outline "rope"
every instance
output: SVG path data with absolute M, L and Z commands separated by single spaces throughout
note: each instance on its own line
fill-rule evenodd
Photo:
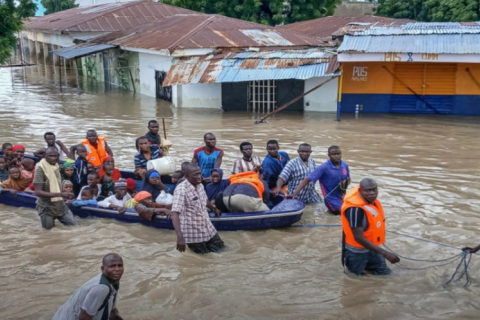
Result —
M 405 260 L 415 261 L 422 262 L 430 262 L 434 263 L 441 262 L 449 261 L 452 262 L 450 260 L 454 259 L 453 261 L 457 259 L 464 254 L 462 253 L 464 252 L 455 255 L 448 258 L 436 260 L 423 259 L 411 258 L 406 257 L 399 254 L 395 252 L 385 244 L 382 245 L 389 251 L 399 257 Z
M 462 258 L 460 262 L 457 266 L 452 276 L 445 284 L 447 285 L 451 283 L 457 274 L 459 270 L 463 263 L 463 270 L 461 274 L 459 276 L 456 281 L 462 280 L 463 276 L 467 277 L 466 278 L 466 282 L 464 286 L 465 287 L 466 287 L 470 286 L 471 282 L 470 276 L 469 274 L 468 267 L 470 263 L 472 255 L 466 250 L 462 252 Z M 469 257 L 467 260 L 467 255 L 469 255 Z

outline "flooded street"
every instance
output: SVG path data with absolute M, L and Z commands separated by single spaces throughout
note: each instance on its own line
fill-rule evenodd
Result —
M 473 256 L 470 271 L 473 279 L 470 288 L 463 288 L 464 280 L 445 287 L 457 264 L 420 271 L 405 270 L 392 265 L 393 276 L 354 278 L 344 274 L 340 259 L 341 229 L 337 227 L 295 228 L 249 232 L 224 232 L 220 234 L 228 247 L 224 253 L 199 256 L 189 251 L 183 254 L 175 251 L 175 232 L 154 229 L 145 226 L 98 219 L 82 219 L 77 227 L 69 228 L 59 225 L 51 231 L 42 230 L 36 210 L 0 206 L 0 319 L 49 319 L 77 288 L 100 271 L 101 257 L 108 252 L 117 252 L 124 258 L 125 268 L 118 300 L 118 308 L 125 320 L 173 319 L 478 319 L 480 310 L 480 256 Z M 455 246 L 477 245 L 480 241 L 480 117 L 466 117 L 406 115 L 361 115 L 359 119 L 345 114 L 339 124 L 333 114 L 309 113 L 281 113 L 265 124 L 254 125 L 255 116 L 250 113 L 232 113 L 209 109 L 174 109 L 168 103 L 148 97 L 115 90 L 104 92 L 103 84 L 81 83 L 82 94 L 78 94 L 74 75 L 62 75 L 63 89 L 60 93 L 58 68 L 39 66 L 24 68 L 0 68 L 0 141 L 26 145 L 27 154 L 45 145 L 43 134 L 51 130 L 68 146 L 79 142 L 92 127 L 107 138 L 119 168 L 132 169 L 136 138 L 146 132 L 148 120 L 165 118 L 168 138 L 175 144 L 171 152 L 178 164 L 191 159 L 195 148 L 202 146 L 204 133 L 213 132 L 217 137 L 217 146 L 225 151 L 222 168 L 230 171 L 234 160 L 241 155 L 237 146 L 244 141 L 253 142 L 255 154 L 264 157 L 266 140 L 273 139 L 293 158 L 300 143 L 307 142 L 313 146 L 313 157 L 318 165 L 327 160 L 327 147 L 335 143 L 342 148 L 344 161 L 349 164 L 354 185 L 367 176 L 376 179 L 390 230 Z M 394 234 L 387 233 L 387 244 L 401 255 L 423 259 L 441 259 L 457 254 L 458 250 Z M 308 207 L 302 222 L 308 224 L 339 224 L 340 218 L 327 214 L 323 204 Z M 419 267 L 427 264 L 402 261 L 406 266 Z

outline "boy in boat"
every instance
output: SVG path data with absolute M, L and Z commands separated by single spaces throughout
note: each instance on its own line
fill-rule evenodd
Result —
M 87 151 L 85 147 L 80 143 L 76 148 L 77 158 L 74 165 L 75 166 L 74 179 L 74 190 L 76 195 L 79 195 L 80 190 L 83 186 L 87 185 L 88 165 L 89 163 L 87 159 Z
M 50 147 L 54 147 L 58 150 L 60 155 L 59 159 L 60 161 L 64 161 L 65 159 L 63 153 L 68 158 L 70 158 L 70 154 L 68 150 L 64 144 L 59 140 L 56 140 L 56 135 L 52 132 L 46 132 L 44 135 L 44 139 L 47 144 L 47 148 Z
M 0 182 L 2 182 L 8 180 L 9 175 L 7 167 L 7 162 L 5 157 L 4 156 L 0 156 Z
M 279 150 L 279 146 L 278 141 L 274 140 L 269 140 L 266 145 L 266 149 L 268 153 L 263 161 L 262 165 L 263 171 L 263 178 L 267 183 L 270 190 L 274 192 L 276 190 L 278 178 L 284 168 L 290 159 L 287 153 Z M 287 193 L 287 186 L 283 185 L 281 191 L 276 193 L 276 196 L 272 198 L 272 202 L 276 204 L 282 201 L 284 197 L 277 195 L 281 192 L 285 196 Z
M 73 200 L 67 201 L 67 204 L 72 205 L 75 207 L 85 206 L 88 205 L 97 205 L 97 202 L 93 188 L 86 186 L 81 191 L 80 196 L 80 200 Z
M 150 144 L 149 139 L 144 136 L 137 138 L 138 152 L 134 157 L 135 173 L 143 179 L 147 170 L 147 161 L 157 159 L 162 157 L 162 151 L 157 144 Z
M 206 133 L 204 136 L 204 140 L 205 146 L 197 149 L 194 151 L 194 155 L 191 163 L 199 166 L 202 173 L 203 181 L 205 184 L 211 182 L 211 173 L 212 169 L 216 168 L 220 168 L 224 152 L 220 149 L 216 147 L 216 137 L 211 133 Z
M 115 194 L 109 197 L 102 201 L 98 202 L 99 207 L 115 209 L 121 214 L 125 214 L 125 203 L 130 199 L 130 195 L 127 192 L 127 180 L 121 179 L 116 182 L 114 187 L 115 189 Z
M 13 159 L 13 145 L 10 143 L 5 143 L 2 145 L 2 149 L 3 155 L 7 164 L 7 168 L 10 164 L 10 163 Z
M 82 190 L 88 187 L 92 189 L 94 194 L 93 198 L 96 199 L 101 196 L 102 190 L 102 186 L 99 182 L 99 176 L 97 172 L 93 171 L 88 174 L 87 179 L 87 186 L 83 186 L 77 198 L 77 200 L 82 200 Z

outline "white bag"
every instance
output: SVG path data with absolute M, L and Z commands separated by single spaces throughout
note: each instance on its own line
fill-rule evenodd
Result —
M 173 196 L 170 194 L 162 190 L 158 197 L 157 197 L 155 201 L 157 204 L 166 205 L 171 205 L 173 202 Z
M 147 163 L 147 170 L 154 169 L 161 175 L 169 175 L 175 172 L 176 168 L 175 161 L 173 157 L 169 156 L 164 156 L 164 157 L 153 160 L 149 160 Z

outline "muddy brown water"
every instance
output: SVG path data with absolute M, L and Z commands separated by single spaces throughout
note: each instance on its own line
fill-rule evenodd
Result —
M 139 225 L 99 219 L 80 219 L 77 227 L 67 228 L 59 225 L 52 231 L 42 230 L 35 210 L 0 206 L 0 319 L 49 319 L 78 287 L 99 272 L 101 256 L 115 251 L 124 257 L 125 269 L 117 306 L 125 319 L 145 320 L 150 319 L 478 319 L 480 286 L 479 257 L 473 256 L 471 267 L 473 283 L 469 288 L 462 288 L 462 283 L 444 286 L 456 264 L 421 271 L 406 270 L 393 266 L 394 275 L 383 278 L 369 277 L 361 279 L 345 275 L 340 262 L 340 228 L 294 228 L 248 232 L 221 232 L 228 249 L 224 253 L 201 256 L 175 251 L 175 233 Z M 58 70 L 40 65 L 27 68 L 0 69 L 0 141 L 25 144 L 28 153 L 44 145 L 43 133 L 52 129 L 67 146 L 77 143 L 89 128 L 96 128 L 99 134 L 105 135 L 113 150 L 118 168 L 132 169 L 135 138 L 145 133 L 147 120 L 165 117 L 169 139 L 175 144 L 172 153 L 178 163 L 191 159 L 194 148 L 201 146 L 203 133 L 213 132 L 225 154 L 222 166 L 228 173 L 234 159 L 240 156 L 238 145 L 247 140 L 254 144 L 254 152 L 263 157 L 265 141 L 277 138 L 282 148 L 294 157 L 299 143 L 307 142 L 313 145 L 313 157 L 318 165 L 326 160 L 327 147 L 335 143 L 342 147 L 344 160 L 349 164 L 354 183 L 367 176 L 377 179 L 390 230 L 457 246 L 474 245 L 480 243 L 480 189 L 478 160 L 480 156 L 479 117 L 422 116 L 414 115 L 363 115 L 358 119 L 345 115 L 339 124 L 333 114 L 307 113 L 281 113 L 266 124 L 254 125 L 255 114 L 247 113 L 224 113 L 220 110 L 171 108 L 170 104 L 147 97 L 117 90 L 105 91 L 101 84 L 81 83 L 83 94 L 77 94 L 75 78 L 68 72 L 62 77 L 63 89 L 60 93 Z M 389 233 L 386 242 L 398 252 L 409 257 L 432 259 L 446 258 L 459 252 L 453 249 Z M 337 224 L 340 218 L 326 214 L 324 205 L 312 205 L 305 211 L 303 222 L 309 224 Z M 416 267 L 426 265 L 404 261 L 405 265 Z

